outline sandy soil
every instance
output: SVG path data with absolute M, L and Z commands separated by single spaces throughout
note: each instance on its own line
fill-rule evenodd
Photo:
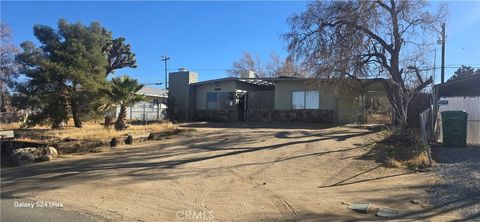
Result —
M 432 173 L 414 173 L 401 169 L 384 168 L 373 161 L 361 158 L 367 151 L 364 145 L 372 142 L 368 139 L 376 133 L 370 130 L 339 127 L 319 129 L 314 125 L 262 125 L 222 124 L 190 124 L 188 128 L 198 128 L 197 132 L 165 140 L 118 148 L 111 152 L 81 155 L 59 160 L 22 167 L 2 169 L 2 198 L 26 198 L 34 200 L 62 202 L 65 210 L 81 212 L 96 216 L 99 220 L 132 221 L 187 221 L 195 219 L 206 221 L 346 221 L 375 220 L 375 216 L 353 212 L 341 203 L 366 202 L 399 210 L 402 220 L 451 220 L 458 216 L 438 208 L 408 202 L 414 199 L 423 202 L 429 198 L 429 187 L 437 181 Z

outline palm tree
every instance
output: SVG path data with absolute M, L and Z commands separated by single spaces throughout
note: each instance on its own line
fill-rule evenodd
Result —
M 132 105 L 145 99 L 145 97 L 136 93 L 144 87 L 144 84 L 139 84 L 137 80 L 126 76 L 120 76 L 112 79 L 110 86 L 110 88 L 105 88 L 101 89 L 101 92 L 106 95 L 106 99 L 100 107 L 101 110 L 106 111 L 111 110 L 120 105 L 120 112 L 114 126 L 116 130 L 123 130 L 127 128 L 126 119 L 126 115 L 127 107 Z

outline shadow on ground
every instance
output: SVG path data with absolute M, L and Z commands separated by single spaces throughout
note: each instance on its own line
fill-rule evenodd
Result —
M 469 145 L 465 148 L 457 147 L 445 147 L 438 145 L 432 145 L 432 156 L 434 160 L 438 163 L 443 163 L 448 164 L 468 162 L 470 161 L 475 162 L 480 162 L 480 145 Z
M 114 179 L 119 176 L 128 176 L 137 182 L 153 180 L 163 180 L 202 174 L 208 174 L 218 168 L 187 169 L 183 166 L 187 164 L 267 150 L 283 149 L 288 146 L 298 144 L 306 144 L 326 140 L 343 141 L 347 139 L 366 135 L 373 132 L 367 130 L 354 132 L 346 130 L 338 130 L 322 131 L 307 135 L 301 139 L 291 140 L 268 145 L 257 145 L 263 138 L 268 139 L 275 136 L 275 131 L 265 131 L 258 129 L 248 133 L 237 135 L 230 132 L 225 133 L 217 130 L 203 132 L 199 135 L 186 135 L 175 140 L 166 140 L 138 145 L 134 148 L 126 149 L 114 149 L 110 152 L 96 154 L 93 158 L 84 158 L 35 164 L 27 166 L 7 168 L 2 169 L 2 185 L 1 198 L 8 198 L 22 197 L 20 194 L 36 190 L 44 191 L 57 189 L 65 186 L 77 184 L 83 181 L 90 181 Z M 351 150 L 353 148 L 346 148 L 335 151 L 324 151 L 288 157 L 274 161 L 277 162 L 313 156 L 319 156 L 331 153 Z M 252 165 L 272 163 L 264 162 L 248 163 Z M 233 164 L 231 168 L 239 167 L 246 164 Z
M 327 124 L 309 123 L 287 122 L 271 122 L 267 123 L 257 122 L 194 122 L 190 123 L 183 123 L 179 125 L 183 127 L 196 128 L 241 128 L 262 129 L 260 128 L 269 129 L 324 129 L 333 128 L 339 125 L 335 124 Z

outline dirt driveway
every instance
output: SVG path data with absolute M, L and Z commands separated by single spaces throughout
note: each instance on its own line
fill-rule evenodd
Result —
M 367 202 L 399 210 L 404 219 L 415 220 L 449 220 L 456 216 L 432 207 L 409 203 L 413 199 L 423 201 L 429 198 L 428 189 L 437 179 L 430 173 L 413 173 L 405 170 L 385 168 L 371 160 L 364 160 L 361 156 L 367 152 L 364 145 L 372 142 L 368 138 L 374 136 L 375 132 L 367 129 L 336 127 L 319 129 L 314 125 L 262 125 L 222 124 L 191 124 L 186 127 L 198 129 L 191 134 L 160 141 L 119 148 L 111 152 L 81 155 L 50 162 L 21 167 L 2 169 L 2 198 L 23 198 L 40 201 L 54 201 L 64 204 L 63 210 L 79 212 L 94 216 L 95 220 L 148 221 L 187 221 L 191 220 L 212 221 L 289 221 L 374 220 L 374 216 L 351 212 L 342 202 Z

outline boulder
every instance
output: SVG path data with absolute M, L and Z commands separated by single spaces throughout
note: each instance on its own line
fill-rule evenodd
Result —
M 16 149 L 12 152 L 11 156 L 12 160 L 16 162 L 19 165 L 24 165 L 29 164 L 34 162 L 40 157 L 41 153 L 39 149 L 30 147 L 28 148 L 22 148 Z
M 49 146 L 50 147 L 46 147 L 44 150 L 44 154 L 47 155 L 52 156 L 50 157 L 54 158 L 58 157 L 58 153 L 56 149 L 56 148 Z
M 128 135 L 126 141 L 125 139 L 125 144 L 129 145 L 133 144 L 133 137 L 130 135 Z
M 110 143 L 110 147 L 117 147 L 119 142 L 117 138 L 116 139 L 115 137 L 111 139 Z
M 46 161 L 50 161 L 54 159 L 55 158 L 51 155 L 43 154 L 45 155 L 41 155 L 38 159 L 38 161 L 43 161 L 41 162 Z

